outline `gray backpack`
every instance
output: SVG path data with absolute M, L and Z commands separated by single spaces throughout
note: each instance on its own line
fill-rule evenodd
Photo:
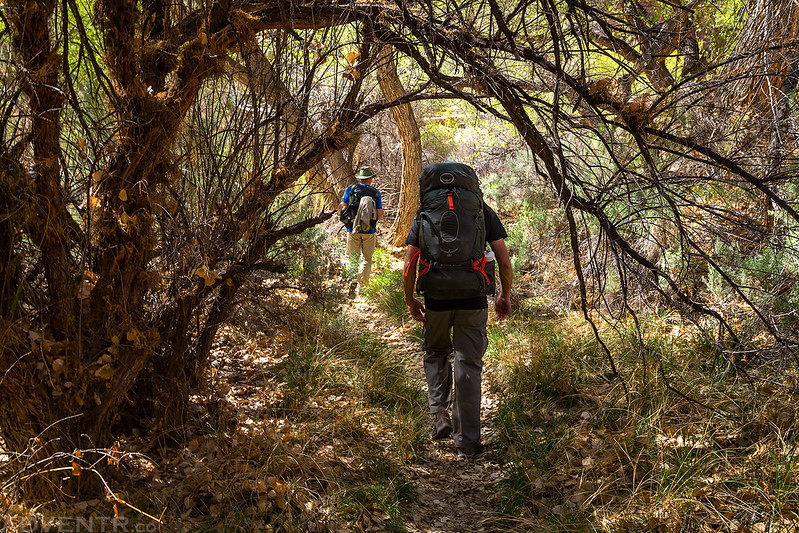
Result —
M 370 196 L 363 196 L 360 200 L 353 224 L 353 231 L 361 233 L 366 233 L 376 226 L 377 214 L 376 204 L 374 198 Z
M 419 294 L 440 300 L 474 298 L 494 293 L 493 271 L 486 272 L 486 267 L 493 268 L 493 262 L 487 265 L 484 253 L 486 245 L 486 233 L 483 198 L 478 179 L 473 169 L 467 165 L 454 162 L 448 162 L 431 165 L 425 168 L 420 176 L 420 207 L 416 215 L 419 225 L 419 246 L 420 250 L 416 288 Z

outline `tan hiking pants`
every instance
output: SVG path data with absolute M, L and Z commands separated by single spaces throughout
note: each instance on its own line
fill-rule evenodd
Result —
M 357 278 L 360 285 L 364 286 L 368 285 L 370 279 L 372 267 L 372 259 L 376 244 L 376 233 L 365 234 L 352 232 L 348 234 L 346 251 L 351 264 L 357 264 L 356 262 L 360 261 L 360 256 L 363 255 L 363 261 L 360 266 Z

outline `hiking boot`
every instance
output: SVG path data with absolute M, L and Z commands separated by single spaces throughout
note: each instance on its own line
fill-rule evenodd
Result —
M 443 410 L 436 413 L 433 426 L 432 435 L 432 439 L 435 440 L 445 439 L 451 435 L 453 430 L 451 419 L 447 411 Z
M 473 460 L 477 458 L 481 455 L 483 451 L 481 446 L 474 449 L 464 448 L 457 448 L 459 458 L 462 458 L 468 460 Z

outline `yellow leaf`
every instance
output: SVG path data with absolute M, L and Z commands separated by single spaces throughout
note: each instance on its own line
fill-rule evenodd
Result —
M 136 328 L 132 328 L 127 331 L 126 336 L 127 340 L 131 342 L 135 342 L 141 335 L 141 334 Z
M 89 209 L 93 209 L 97 207 L 100 203 L 100 202 L 99 198 L 90 195 L 88 199 L 87 206 L 88 204 Z
M 42 342 L 42 348 L 45 352 L 50 353 L 50 350 L 52 350 L 54 345 L 55 345 L 55 341 L 51 341 L 50 339 L 45 338 Z
M 209 269 L 208 269 L 207 265 L 203 265 L 194 271 L 194 275 L 195 275 L 204 279 L 208 278 L 208 273 Z
M 125 189 L 121 189 L 118 195 L 119 199 L 124 202 L 127 201 L 128 197 L 127 193 Z
M 223 278 L 216 273 L 217 272 L 211 271 L 209 269 L 208 275 L 205 279 L 205 285 L 208 287 L 212 286 L 215 282 L 217 280 L 219 280 Z
M 97 377 L 107 381 L 111 379 L 114 375 L 114 371 L 110 364 L 104 364 L 101 368 L 96 371 L 94 375 Z
M 343 75 L 347 80 L 353 81 L 360 77 L 361 73 L 358 70 L 351 66 L 347 66 L 347 67 Z
M 348 53 L 346 58 L 347 60 L 351 65 L 355 63 L 360 57 L 360 52 L 354 51 Z
M 223 279 L 216 272 L 208 268 L 207 265 L 203 265 L 195 270 L 194 274 L 201 278 L 205 281 L 205 286 L 208 287 L 212 286 L 216 280 Z
M 109 465 L 118 465 L 119 461 L 123 455 L 119 441 L 115 441 L 114 445 L 112 447 L 109 451 L 109 455 L 108 462 Z
M 71 464 L 72 466 L 72 475 L 77 477 L 81 475 L 81 466 L 77 463 L 77 459 L 80 459 L 82 456 L 82 452 L 80 449 L 76 449 L 73 453 L 74 458 Z
M 325 132 L 325 135 L 332 136 L 336 134 L 340 126 L 340 123 L 337 119 L 335 122 L 328 126 Z

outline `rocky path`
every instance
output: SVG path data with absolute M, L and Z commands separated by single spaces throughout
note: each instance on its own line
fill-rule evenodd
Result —
M 417 487 L 418 499 L 406 508 L 405 524 L 411 533 L 451 533 L 509 531 L 507 527 L 496 526 L 496 506 L 493 500 L 497 492 L 496 484 L 503 478 L 497 450 L 493 447 L 494 433 L 493 422 L 498 404 L 493 376 L 488 368 L 483 373 L 483 389 L 482 412 L 484 454 L 472 461 L 459 458 L 452 440 L 434 441 L 430 440 L 414 461 L 405 466 L 405 476 Z M 360 296 L 355 299 L 351 308 L 353 319 L 361 323 L 364 328 L 370 330 L 399 353 L 406 354 L 417 379 L 424 383 L 421 355 L 421 342 L 408 335 L 413 325 L 407 324 L 400 328 Z

